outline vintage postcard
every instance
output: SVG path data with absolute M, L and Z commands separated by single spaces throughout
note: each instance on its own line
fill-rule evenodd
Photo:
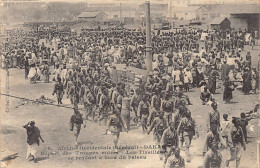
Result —
M 0 66 L 1 99 L 0 168 L 24 168 L 28 167 L 43 168 L 84 168 L 233 168 L 260 168 L 259 150 L 259 60 L 260 56 L 259 29 L 260 5 L 258 0 L 132 0 L 79 0 L 75 1 L 59 0 L 55 1 L 33 0 L 1 0 L 0 5 Z

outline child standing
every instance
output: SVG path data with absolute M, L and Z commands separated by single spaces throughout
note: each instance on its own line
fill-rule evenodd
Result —
M 228 143 L 228 134 L 230 130 L 232 124 L 228 119 L 228 114 L 223 114 L 223 121 L 221 121 L 220 126 L 220 133 L 223 138 L 226 139 L 226 143 Z
M 243 131 L 244 136 L 245 140 L 246 144 L 247 142 L 247 131 L 246 127 L 248 124 L 248 119 L 246 117 L 245 113 L 241 113 L 240 116 L 241 120 L 240 118 L 240 125 Z

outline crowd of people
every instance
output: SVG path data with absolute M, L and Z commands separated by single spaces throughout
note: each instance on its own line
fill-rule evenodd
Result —
M 43 77 L 45 82 L 56 81 L 53 93 L 57 95 L 57 103 L 62 104 L 63 95 L 69 99 L 74 108 L 74 113 L 71 118 L 71 128 L 75 136 L 75 144 L 77 145 L 82 124 L 88 120 L 98 121 L 107 125 L 106 134 L 110 131 L 113 136 L 114 146 L 117 146 L 120 134 L 123 128 L 128 132 L 127 124 L 121 114 L 124 97 L 130 98 L 131 118 L 132 122 L 141 126 L 142 132 L 149 134 L 153 131 L 155 143 L 160 146 L 161 153 L 160 157 L 164 162 L 164 167 L 185 167 L 184 159 L 180 155 L 180 150 L 184 150 L 186 155 L 186 161 L 191 162 L 189 151 L 193 136 L 199 136 L 195 121 L 189 108 L 192 103 L 189 98 L 184 92 L 189 92 L 190 89 L 200 87 L 201 91 L 198 95 L 203 105 L 209 104 L 213 109 L 208 115 L 208 132 L 205 138 L 205 146 L 203 150 L 205 167 L 220 167 L 224 160 L 221 156 L 219 144 L 230 147 L 232 157 L 225 164 L 236 159 L 237 167 L 239 167 L 242 146 L 246 150 L 246 123 L 250 118 L 241 113 L 241 119 L 233 118 L 231 123 L 227 118 L 227 114 L 223 114 L 223 124 L 220 118 L 220 114 L 217 109 L 218 105 L 214 97 L 217 88 L 223 84 L 223 100 L 228 104 L 233 97 L 232 92 L 235 88 L 241 88 L 244 94 L 257 93 L 259 76 L 256 67 L 252 67 L 250 51 L 245 57 L 242 53 L 246 45 L 245 38 L 246 31 L 222 30 L 203 31 L 199 29 L 181 30 L 174 32 L 166 32 L 152 31 L 152 48 L 153 56 L 152 63 L 153 71 L 148 74 L 146 80 L 139 80 L 137 86 L 123 80 L 115 83 L 113 71 L 118 63 L 146 70 L 145 61 L 145 31 L 140 29 L 133 31 L 128 29 L 118 30 L 86 31 L 78 37 L 68 27 L 50 28 L 41 25 L 38 29 L 27 32 L 21 30 L 8 32 L 8 37 L 2 57 L 2 67 L 9 68 L 25 68 L 25 79 L 29 78 L 31 83 L 35 83 Z M 80 104 L 84 104 L 84 114 L 80 113 L 78 108 Z M 21 42 L 11 43 L 13 38 L 23 38 Z M 206 34 L 205 39 L 201 41 L 202 35 Z M 231 125 L 229 131 L 227 125 Z

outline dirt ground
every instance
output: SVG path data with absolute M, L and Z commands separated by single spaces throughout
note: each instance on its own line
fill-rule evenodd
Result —
M 146 154 L 146 159 L 119 159 L 119 155 L 127 155 L 127 150 L 120 150 L 117 159 L 104 159 L 105 156 L 116 156 L 112 154 L 104 154 L 103 160 L 93 159 L 75 160 L 77 154 L 72 150 L 60 150 L 59 147 L 75 147 L 73 134 L 69 129 L 69 119 L 74 110 L 67 108 L 48 105 L 37 105 L 24 102 L 24 105 L 17 107 L 20 102 L 13 98 L 9 98 L 9 112 L 5 112 L 6 97 L 1 95 L 1 151 L 18 152 L 18 157 L 1 164 L 5 164 L 9 167 L 38 167 L 42 168 L 57 167 L 111 167 L 115 168 L 154 167 L 154 168 L 163 167 L 163 161 L 160 160 L 158 154 Z M 206 133 L 206 115 L 212 108 L 208 106 L 202 105 L 199 98 L 200 90 L 194 87 L 190 92 L 186 93 L 189 97 L 193 105 L 188 106 L 197 124 L 200 135 L 199 139 L 193 139 L 190 151 L 192 159 L 190 163 L 186 163 L 186 167 L 191 168 L 195 168 L 201 166 L 203 162 L 202 149 Z M 10 69 L 10 89 L 9 94 L 30 99 L 35 99 L 43 95 L 48 98 L 55 99 L 55 97 L 51 95 L 53 90 L 54 83 L 44 83 L 41 81 L 36 84 L 29 84 L 29 81 L 24 79 L 24 70 Z M 259 100 L 257 95 L 252 94 L 248 95 L 243 95 L 238 89 L 233 92 L 233 98 L 231 104 L 225 104 L 222 100 L 223 92 L 222 88 L 218 88 L 215 97 L 219 104 L 218 108 L 221 115 L 225 113 L 229 114 L 229 120 L 234 116 L 239 116 L 241 112 L 248 112 L 253 109 L 255 101 Z M 79 138 L 79 147 L 98 146 L 113 146 L 112 135 L 103 135 L 106 128 L 103 124 L 96 123 L 91 121 L 86 121 L 86 128 L 82 128 Z M 26 131 L 22 126 L 32 120 L 36 121 L 36 125 L 41 131 L 42 136 L 45 142 L 40 144 L 38 152 L 39 162 L 35 163 L 25 160 L 27 147 L 26 138 Z M 257 167 L 257 142 L 259 139 L 258 120 L 250 120 L 248 128 L 248 134 L 249 140 L 246 151 L 242 151 L 241 168 L 252 168 Z M 126 145 L 130 146 L 137 145 L 144 148 L 145 145 L 154 145 L 152 133 L 150 135 L 142 134 L 140 126 L 132 126 L 128 133 L 122 132 L 120 138 L 119 145 Z M 5 78 L 6 74 L 4 70 L 1 70 L 1 92 L 6 94 Z M 253 66 L 257 66 L 259 46 L 255 50 L 250 51 L 253 57 Z M 230 156 L 228 150 L 222 150 L 223 158 L 226 159 Z M 71 106 L 68 98 L 63 99 L 64 106 Z M 185 158 L 184 152 L 181 150 L 181 155 Z M 231 167 L 235 166 L 231 161 Z M 73 157 L 74 160 L 67 159 Z M 245 49 L 249 50 L 248 45 Z M 243 55 L 246 55 L 244 50 Z

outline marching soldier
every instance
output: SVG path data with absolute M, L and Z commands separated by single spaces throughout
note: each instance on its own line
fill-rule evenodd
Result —
M 194 120 L 191 116 L 191 112 L 188 110 L 187 112 L 186 110 L 185 116 L 182 118 L 178 127 L 177 130 L 178 135 L 181 136 L 181 147 L 182 147 L 184 147 L 185 153 L 187 157 L 187 162 L 190 162 L 191 158 L 190 157 L 189 150 L 192 139 L 196 132 L 197 136 L 199 136 L 198 131 L 196 129 L 196 124 Z M 184 142 L 184 146 L 183 146 L 183 142 Z
M 158 112 L 160 111 L 161 103 L 161 99 L 160 97 L 158 88 L 155 88 L 153 94 L 152 98 L 151 99 L 151 112 L 148 119 L 148 125 L 150 125 L 154 119 L 154 118 L 158 116 Z
M 75 141 L 75 145 L 79 144 L 78 143 L 78 138 L 81 128 L 82 123 L 83 125 L 83 119 L 82 115 L 78 110 L 78 106 L 76 105 L 74 105 L 74 114 L 71 116 L 70 121 L 70 127 L 71 125 L 70 130 L 72 131 L 74 130 Z M 85 123 L 84 125 L 84 129 L 86 127 Z
M 231 129 L 228 141 L 230 148 L 231 157 L 230 159 L 226 161 L 226 165 L 228 168 L 230 160 L 231 161 L 236 161 L 236 168 L 238 168 L 240 163 L 241 155 L 242 151 L 241 150 L 242 146 L 245 151 L 246 149 L 246 147 L 244 139 L 243 131 L 239 123 L 240 122 L 238 118 L 234 118 L 233 117 L 232 122 L 234 125 Z
M 185 162 L 182 156 L 180 156 L 180 150 L 177 146 L 176 148 L 171 148 L 171 155 L 167 160 L 165 167 L 166 168 L 185 168 Z
M 101 112 L 101 116 L 99 120 L 100 121 L 104 120 L 105 121 L 105 125 L 106 124 L 108 117 L 109 108 L 110 106 L 108 94 L 108 90 L 104 87 L 101 89 L 102 91 L 100 98 L 99 107 L 99 111 Z
M 187 110 L 187 108 L 183 106 L 179 106 L 178 110 L 176 112 L 173 117 L 173 121 L 175 124 L 175 129 L 177 130 L 178 127 L 181 120 L 184 116 Z
M 218 149 L 218 144 L 214 143 L 212 145 L 211 143 L 211 148 L 205 155 L 204 159 L 204 163 L 203 168 L 221 168 L 222 166 L 222 156 L 219 150 Z
M 94 109 L 95 103 L 95 101 L 96 103 L 95 98 L 91 90 L 90 89 L 86 89 L 83 97 L 84 99 L 84 106 L 86 110 L 87 114 L 86 112 L 86 120 L 87 120 L 89 115 L 92 114 L 92 119 L 94 122 L 95 113 Z
M 139 89 L 135 89 L 134 94 L 132 96 L 130 101 L 131 111 L 135 113 L 135 116 L 134 120 L 137 124 L 138 122 L 138 116 L 137 111 L 140 99 L 138 92 L 139 92 Z
M 53 96 L 56 92 L 58 104 L 62 104 L 62 100 L 64 92 L 63 85 L 62 81 L 61 83 L 61 78 L 59 77 L 57 78 L 58 82 L 55 84 L 53 93 L 52 94 Z
M 224 143 L 225 145 L 224 141 L 220 135 L 217 129 L 217 127 L 212 127 L 210 131 L 206 134 L 206 138 L 204 144 L 203 150 L 203 154 L 204 156 L 206 152 L 211 148 L 213 142 L 214 143 L 219 144 L 221 142 L 225 147 Z
M 169 156 L 170 150 L 173 147 L 178 147 L 178 135 L 175 129 L 175 124 L 171 121 L 170 123 L 169 121 L 169 125 L 168 127 L 163 133 L 161 140 L 161 146 L 163 150 L 165 157 L 164 164 L 165 164 Z
M 159 113 L 159 116 L 154 119 L 151 125 L 148 129 L 147 133 L 149 136 L 149 134 L 154 128 L 154 139 L 157 145 L 158 144 L 159 146 L 163 132 L 167 127 L 167 123 L 165 119 L 163 117 L 163 113 L 161 110 Z
M 166 119 L 167 123 L 168 126 L 169 124 L 169 122 L 172 121 L 172 116 L 174 105 L 173 101 L 170 99 L 170 94 L 166 93 L 165 98 L 166 99 L 162 102 L 161 109 L 164 113 L 164 118 Z
M 161 142 L 162 135 L 164 131 L 167 127 L 167 123 L 165 119 L 163 117 L 163 113 L 161 110 L 159 113 L 159 116 L 154 119 L 151 125 L 148 129 L 147 134 L 149 135 L 152 130 L 154 129 L 153 136 L 154 136 L 154 140 L 157 145 L 160 145 L 160 140 Z M 164 158 L 163 157 L 163 155 L 162 157 L 160 153 L 160 159 Z
M 111 115 L 107 123 L 107 129 L 105 133 L 106 135 L 109 129 L 110 130 L 113 137 L 114 145 L 117 152 L 117 146 L 120 134 L 121 131 L 122 133 L 122 128 L 123 128 L 128 132 L 125 121 L 124 120 L 120 114 L 120 113 L 119 109 L 114 109 L 113 113 L 115 114 Z
M 214 101 L 211 105 L 211 106 L 213 109 L 212 111 L 208 113 L 208 119 L 207 117 L 208 121 L 207 123 L 208 129 L 208 130 L 213 129 L 211 128 L 216 127 L 218 130 L 220 126 L 220 115 L 218 110 L 217 109 L 217 103 L 215 102 Z
M 149 95 L 145 94 L 142 101 L 140 102 L 138 106 L 138 111 L 137 109 L 139 116 L 140 114 L 141 123 L 143 131 L 143 134 L 147 129 L 147 122 L 149 114 L 149 111 L 150 105 L 148 101 L 148 96 Z

